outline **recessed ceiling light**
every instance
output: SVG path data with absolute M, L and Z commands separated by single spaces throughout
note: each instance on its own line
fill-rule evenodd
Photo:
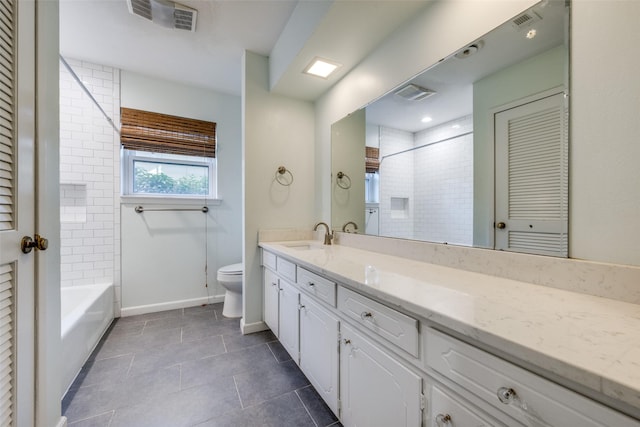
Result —
M 420 120 L 422 121 L 420 122 L 426 123 L 430 122 L 434 119 L 430 118 L 432 117 L 426 116 Z
M 320 77 L 325 79 L 338 68 L 342 65 L 341 64 L 331 61 L 322 58 L 316 57 L 311 62 L 304 70 L 304 73 Z
M 532 39 L 536 36 L 537 32 L 535 29 L 531 29 L 527 32 L 526 37 L 528 39 Z

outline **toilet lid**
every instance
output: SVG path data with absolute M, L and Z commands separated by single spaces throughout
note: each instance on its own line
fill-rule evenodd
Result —
M 237 264 L 233 264 L 221 267 L 217 272 L 222 273 L 228 275 L 241 275 L 243 272 L 243 267 L 242 263 L 235 263 Z

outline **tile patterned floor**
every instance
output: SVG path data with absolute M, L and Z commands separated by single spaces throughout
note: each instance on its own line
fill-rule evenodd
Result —
M 337 427 L 341 425 L 285 350 L 270 331 L 241 336 L 238 319 L 222 318 L 222 304 L 210 305 L 123 318 L 116 320 L 89 359 L 63 399 L 62 410 L 71 427 L 96 427 L 261 426 Z

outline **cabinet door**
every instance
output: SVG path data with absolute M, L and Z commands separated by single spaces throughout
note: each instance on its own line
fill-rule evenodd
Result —
M 314 387 L 334 413 L 338 415 L 338 362 L 339 358 L 338 345 L 339 319 L 303 293 L 300 297 L 301 306 L 300 313 L 300 367 Z
M 280 278 L 279 325 L 279 339 L 284 348 L 286 349 L 296 363 L 299 363 L 299 309 L 299 290 L 285 280 Z
M 271 271 L 267 269 L 264 269 L 263 283 L 264 287 L 264 321 L 277 338 L 279 335 L 279 319 L 278 315 L 279 309 L 278 305 L 279 303 L 279 290 L 278 277 Z
M 340 362 L 340 386 L 342 406 L 341 422 L 347 427 L 357 427 L 420 426 L 422 421 L 421 400 L 421 378 L 398 362 L 395 358 L 389 355 L 366 339 L 359 333 L 342 323 L 341 327 Z

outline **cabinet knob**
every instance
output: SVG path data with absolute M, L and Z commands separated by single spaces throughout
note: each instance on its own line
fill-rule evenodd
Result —
M 451 416 L 448 414 L 438 414 L 436 417 L 436 423 L 438 427 L 446 426 L 451 424 L 452 420 Z
M 363 320 L 366 320 L 368 318 L 372 318 L 373 316 L 374 315 L 370 312 L 362 312 L 361 315 L 360 315 Z
M 343 342 L 345 345 L 351 344 L 351 340 L 349 339 L 344 339 Z
M 502 387 L 498 389 L 497 394 L 498 399 L 504 404 L 508 404 L 507 405 L 511 403 L 515 400 L 516 394 L 515 390 L 512 389 L 512 388 Z
M 305 308 L 305 306 L 301 304 L 299 304 L 298 307 L 299 310 L 301 310 Z
M 276 282 L 272 282 L 271 285 L 273 286 L 277 286 L 277 283 Z
M 308 282 L 308 284 L 307 282 L 308 286 L 312 287 L 316 285 L 312 282 Z

